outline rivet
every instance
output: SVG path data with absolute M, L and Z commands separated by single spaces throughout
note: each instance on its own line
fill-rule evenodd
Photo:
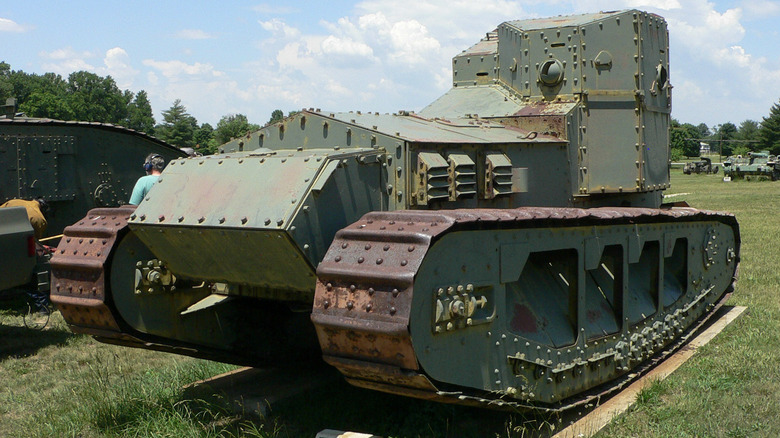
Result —
M 368 290 L 368 294 L 371 295 L 373 295 L 375 291 L 373 288 L 369 288 Z
M 402 260 L 401 262 L 401 266 L 406 266 L 408 262 L 406 261 L 408 260 Z
M 365 250 L 369 250 L 371 248 L 371 244 L 366 244 L 365 246 Z
M 201 216 L 198 220 L 199 223 L 201 223 L 205 221 L 205 217 Z
M 248 218 L 246 216 L 242 218 L 241 221 L 242 224 L 246 224 L 248 222 Z
M 385 245 L 383 248 L 384 251 L 388 251 L 390 248 L 390 246 L 389 245 Z
M 178 222 L 182 222 L 184 220 L 184 216 L 179 216 L 178 221 Z
M 340 262 L 342 258 L 340 257 L 342 256 L 336 256 L 334 260 L 337 262 Z
M 343 249 L 347 248 L 349 244 L 347 243 L 343 243 L 342 246 Z
M 372 310 L 372 304 L 370 303 L 369 302 L 366 306 L 366 311 L 369 312 Z
M 411 252 L 413 252 L 415 250 L 415 246 L 413 245 L 412 245 L 408 247 L 408 251 Z
M 350 310 L 352 310 L 354 306 L 354 303 L 352 301 L 348 301 L 347 304 L 347 308 Z
M 351 292 L 355 292 L 356 288 L 357 287 L 353 284 L 351 285 L 350 286 L 350 290 Z
M 396 288 L 395 287 L 392 291 L 392 295 L 395 297 L 397 297 L 399 293 L 399 290 Z
M 224 223 L 226 219 L 225 217 L 221 217 L 219 220 L 219 223 Z
M 329 291 L 331 291 L 333 287 L 332 284 L 333 283 L 327 283 L 326 288 Z
M 270 218 L 266 218 L 264 221 L 265 226 L 266 225 L 269 225 L 271 223 L 271 219 Z
M 363 257 L 359 257 L 357 261 L 359 262 L 357 263 L 362 263 L 364 262 L 364 258 Z
M 326 308 L 327 308 L 331 305 L 330 304 L 329 300 L 326 299 L 323 303 L 323 307 Z
M 396 313 L 396 309 L 395 307 L 391 307 L 389 310 L 389 312 L 392 316 L 393 315 Z
M 381 258 L 380 258 L 376 260 L 376 264 L 378 264 L 378 265 L 383 263 L 383 259 Z

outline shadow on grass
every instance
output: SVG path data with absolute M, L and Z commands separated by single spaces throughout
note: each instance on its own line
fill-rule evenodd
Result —
M 240 415 L 247 421 L 253 421 L 252 416 L 259 417 L 258 427 L 266 431 L 274 430 L 273 437 L 285 437 L 314 436 L 320 431 L 327 429 L 367 433 L 385 437 L 456 437 L 460 438 L 479 437 L 538 437 L 551 435 L 551 425 L 560 423 L 557 418 L 531 412 L 517 413 L 451 405 L 379 392 L 352 386 L 339 376 L 316 388 L 271 404 L 263 413 L 243 411 Z
M 75 336 L 72 332 L 51 329 L 37 330 L 25 327 L 15 326 L 9 326 L 0 324 L 0 361 L 4 360 L 11 357 L 20 357 L 33 355 L 39 350 L 45 347 L 55 345 L 63 345 L 71 338 Z

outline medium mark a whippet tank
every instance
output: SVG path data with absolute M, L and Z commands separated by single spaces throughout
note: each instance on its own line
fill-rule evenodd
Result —
M 668 72 L 668 35 L 664 18 L 637 10 L 506 22 L 453 60 L 453 88 L 418 114 L 336 113 L 308 109 L 235 142 L 236 149 L 217 156 L 173 160 L 139 208 L 98 209 L 70 228 L 54 259 L 53 297 L 74 331 L 91 334 L 104 341 L 256 365 L 320 354 L 354 385 L 452 403 L 559 410 L 577 405 L 619 387 L 646 367 L 649 360 L 678 344 L 731 293 L 739 255 L 738 225 L 732 215 L 661 204 L 663 190 L 669 187 L 670 82 Z

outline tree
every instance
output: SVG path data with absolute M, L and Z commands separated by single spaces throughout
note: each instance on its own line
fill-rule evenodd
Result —
M 739 126 L 736 138 L 742 141 L 741 145 L 752 151 L 758 150 L 759 123 L 753 120 L 745 120 Z
M 73 119 L 73 113 L 67 99 L 67 82 L 60 76 L 53 73 L 47 73 L 43 75 L 29 74 L 19 71 L 11 71 L 9 79 L 13 87 L 12 97 L 16 97 L 20 110 L 30 117 L 50 118 L 68 120 Z
M 176 99 L 169 110 L 163 111 L 163 123 L 155 127 L 156 136 L 165 141 L 178 147 L 195 147 L 195 142 L 194 133 L 198 126 L 197 121 L 194 117 L 187 113 L 186 108 L 181 103 L 181 99 Z
M 271 118 L 269 120 L 266 124 L 267 125 L 275 123 L 281 121 L 284 117 L 284 115 L 283 111 L 279 109 L 275 109 L 271 114 Z
M 11 71 L 9 63 L 4 62 L 0 62 L 0 104 L 5 104 L 7 98 L 14 97 L 13 92 L 13 86 L 10 80 L 11 75 Z
M 736 125 L 730 122 L 726 122 L 717 126 L 717 127 L 711 141 L 719 143 L 718 147 L 722 155 L 729 156 L 733 154 L 733 148 L 735 147 L 735 143 L 728 140 L 736 139 L 738 131 Z
M 151 104 L 150 105 L 147 94 L 143 89 L 136 94 L 134 99 L 128 106 L 127 110 L 128 114 L 125 126 L 132 129 L 154 135 L 155 118 L 154 120 Z
M 759 144 L 761 149 L 770 150 L 770 153 L 775 155 L 780 154 L 780 101 L 770 108 L 770 114 L 762 120 L 758 136 Z
M 242 114 L 229 114 L 220 119 L 214 132 L 214 137 L 217 143 L 221 145 L 235 138 L 245 135 L 250 132 L 260 129 L 259 125 L 249 123 L 247 117 Z
M 699 138 L 704 138 L 709 136 L 710 135 L 710 131 L 708 127 L 705 123 L 700 123 L 700 124 L 696 126 L 696 127 L 699 132 Z
M 121 92 L 111 76 L 101 77 L 93 73 L 85 71 L 80 71 L 69 74 L 67 89 L 69 106 L 76 120 L 92 121 L 119 124 L 123 123 L 127 118 L 128 105 L 131 94 Z
M 206 155 L 216 153 L 218 148 L 218 144 L 214 137 L 214 129 L 210 124 L 204 123 L 194 132 L 194 137 L 196 144 L 195 148 L 197 152 Z
M 680 124 L 677 120 L 673 119 L 672 120 L 670 131 L 670 147 L 675 151 L 689 157 L 698 157 L 700 154 L 700 132 L 697 127 L 688 123 Z

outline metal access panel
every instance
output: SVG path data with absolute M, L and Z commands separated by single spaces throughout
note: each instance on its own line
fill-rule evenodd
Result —
M 73 173 L 75 146 L 75 137 L 59 135 L 50 136 L 4 135 L 0 137 L 0 159 L 5 165 L 4 179 L 0 192 L 5 200 L 16 198 L 31 199 L 39 197 L 49 200 L 72 200 L 75 196 L 76 190 L 74 178 L 64 177 Z

